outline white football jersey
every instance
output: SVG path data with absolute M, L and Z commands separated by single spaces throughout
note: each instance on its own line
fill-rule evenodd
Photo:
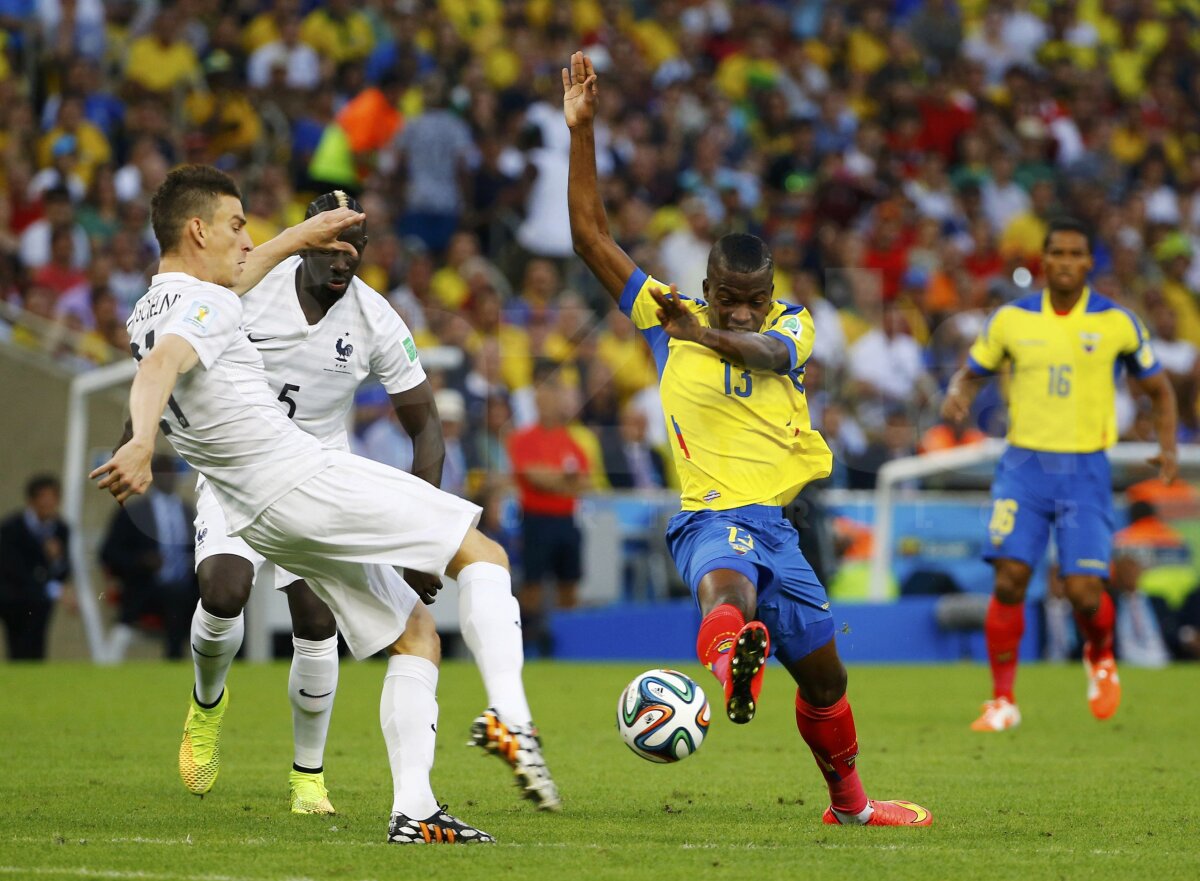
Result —
M 186 339 L 199 356 L 199 364 L 179 378 L 159 426 L 178 454 L 209 481 L 227 516 L 231 534 L 246 526 L 274 501 L 328 465 L 327 457 L 318 440 L 297 429 L 279 408 L 267 378 L 262 356 L 245 336 L 242 301 L 230 290 L 180 272 L 154 275 L 149 291 L 137 302 L 127 323 L 133 356 L 139 362 L 167 333 Z
M 347 422 L 358 386 L 370 374 L 378 378 L 389 395 L 411 390 L 426 379 L 411 332 L 387 300 L 358 278 L 353 278 L 344 294 L 318 323 L 310 326 L 296 295 L 296 276 L 302 258 L 294 256 L 283 261 L 243 297 L 244 326 L 248 341 L 260 351 L 276 406 L 302 430 L 318 439 L 325 448 L 349 451 Z

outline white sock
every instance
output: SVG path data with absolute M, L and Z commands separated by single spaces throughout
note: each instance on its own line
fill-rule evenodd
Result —
M 295 767 L 316 771 L 322 769 L 324 753 L 338 679 L 339 667 L 336 635 L 323 641 L 310 641 L 293 637 L 294 651 L 289 678 L 288 691 L 292 707 Z
M 465 566 L 458 575 L 460 624 L 465 642 L 471 650 L 483 680 L 489 703 L 508 725 L 527 726 L 531 723 L 531 714 L 522 680 L 523 654 L 520 607 L 512 592 L 510 573 L 500 565 L 480 562 Z
M 843 825 L 865 825 L 871 818 L 874 812 L 874 805 L 868 800 L 866 807 L 857 814 L 839 811 L 831 808 L 836 816 Z
M 402 813 L 413 820 L 425 820 L 440 808 L 432 792 L 429 776 L 434 760 L 438 707 L 436 699 L 437 667 L 429 660 L 412 655 L 391 655 L 389 659 L 381 697 L 380 719 L 392 773 L 394 793 L 392 811 Z
M 235 618 L 223 618 L 210 614 L 198 603 L 192 620 L 191 641 L 195 675 L 195 695 L 200 704 L 213 705 L 221 698 L 228 672 L 243 640 L 244 632 L 244 618 L 241 613 Z

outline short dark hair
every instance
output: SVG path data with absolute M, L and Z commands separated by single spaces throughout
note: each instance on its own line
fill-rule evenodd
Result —
M 1069 217 L 1061 217 L 1050 221 L 1043 244 L 1043 251 L 1048 249 L 1052 237 L 1055 233 L 1062 232 L 1078 233 L 1085 238 L 1089 253 L 1092 251 L 1092 235 L 1089 227 L 1079 220 Z
M 46 489 L 51 489 L 61 496 L 61 485 L 59 479 L 54 475 L 47 473 L 37 474 L 30 478 L 26 485 L 25 492 L 26 500 L 31 501 L 38 495 Z
M 709 265 L 737 273 L 754 273 L 766 269 L 773 268 L 773 257 L 765 241 L 754 235 L 743 233 L 732 233 L 722 236 L 713 246 L 709 255 Z
M 211 166 L 197 165 L 185 165 L 171 171 L 151 199 L 151 223 L 161 252 L 165 254 L 174 250 L 180 243 L 183 227 L 190 218 L 199 217 L 207 222 L 212 221 L 218 197 L 222 195 L 232 196 L 240 201 L 242 197 L 236 182 L 227 174 Z
M 349 208 L 362 214 L 363 209 L 360 203 L 351 195 L 345 191 L 339 189 L 323 194 L 309 204 L 306 211 L 305 218 L 311 218 L 320 213 L 341 208 Z

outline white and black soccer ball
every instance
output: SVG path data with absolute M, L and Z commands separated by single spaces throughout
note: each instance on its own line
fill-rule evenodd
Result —
M 644 759 L 659 763 L 672 763 L 688 757 L 701 746 L 710 724 L 710 708 L 705 694 L 698 684 L 683 673 L 667 669 L 653 669 L 640 674 L 625 689 L 619 700 L 617 711 L 617 726 L 622 738 L 632 751 Z

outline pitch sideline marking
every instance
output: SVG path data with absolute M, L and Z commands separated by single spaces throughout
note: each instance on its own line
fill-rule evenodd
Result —
M 0 865 L 0 875 L 21 875 L 72 876 L 80 878 L 109 879 L 113 881 L 263 881 L 263 879 L 256 879 L 243 876 L 213 875 L 183 875 L 155 872 L 93 869 L 82 867 L 65 868 L 31 867 Z M 311 879 L 292 877 L 285 881 L 311 881 Z

